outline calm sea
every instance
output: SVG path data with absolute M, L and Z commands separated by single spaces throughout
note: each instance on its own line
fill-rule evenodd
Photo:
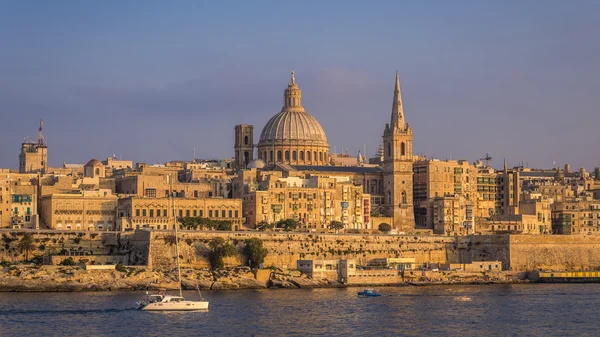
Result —
M 132 308 L 143 292 L 65 293 L 0 293 L 0 336 L 264 336 L 466 336 L 600 336 L 600 285 L 596 284 L 578 285 L 510 285 L 377 288 L 384 296 L 376 298 L 358 298 L 356 294 L 359 289 L 271 290 L 222 292 L 204 292 L 204 297 L 210 301 L 210 311 L 195 313 L 153 313 L 136 311 Z M 187 292 L 189 299 L 197 299 L 197 293 Z

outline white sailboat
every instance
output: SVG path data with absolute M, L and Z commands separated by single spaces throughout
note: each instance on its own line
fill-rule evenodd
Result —
M 175 219 L 175 235 L 176 255 L 178 275 L 178 282 L 179 296 L 168 295 L 165 293 L 153 294 L 149 294 L 143 299 L 137 302 L 137 306 L 138 310 L 151 311 L 204 311 L 208 310 L 209 302 L 204 300 L 201 295 L 199 288 L 198 290 L 200 297 L 199 301 L 186 300 L 183 296 L 181 278 L 181 271 L 179 258 L 178 235 L 178 225 Z M 176 219 L 175 205 L 173 196 L 172 181 L 171 184 L 171 194 L 173 217 Z M 170 179 L 168 175 L 166 179 Z

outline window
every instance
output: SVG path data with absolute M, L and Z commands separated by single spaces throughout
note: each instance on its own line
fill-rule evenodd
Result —
M 167 215 L 167 211 L 165 208 L 163 211 L 163 216 L 166 217 Z
M 193 216 L 196 217 L 197 217 L 197 210 L 193 210 Z
M 221 212 L 221 217 L 225 218 L 226 216 L 226 212 L 227 211 L 223 210 Z
M 229 218 L 232 218 L 233 217 L 233 213 L 232 215 L 233 211 L 231 210 L 229 210 Z
M 235 210 L 235 216 L 236 218 L 239 217 L 238 210 Z
M 186 210 L 186 217 L 190 217 L 190 210 Z
M 311 152 L 309 151 L 307 151 L 307 160 L 309 161 L 313 160 L 311 158 Z
M 299 153 L 299 157 L 301 161 L 304 161 L 304 151 L 300 151 Z
M 315 151 L 313 151 L 313 157 L 316 162 L 317 160 L 318 156 L 317 158 L 317 152 Z
M 387 143 L 387 149 L 388 155 L 390 158 L 392 154 L 391 153 L 391 143 Z
M 145 190 L 145 195 L 146 197 L 150 197 L 155 198 L 156 196 L 156 189 L 153 189 L 149 188 Z
M 198 192 L 197 190 L 194 190 L 194 197 L 197 198 L 198 198 L 199 193 Z
M 179 217 L 183 217 L 183 210 L 179 210 Z
M 281 161 L 282 159 L 282 153 L 281 151 L 277 151 L 277 161 Z
M 323 161 L 323 152 L 319 152 L 319 161 Z
M 285 153 L 285 160 L 288 160 L 289 162 L 290 158 L 290 154 L 288 150 L 286 150 Z
M 273 152 L 274 151 L 270 151 L 269 161 L 273 162 L 273 154 L 274 156 Z
M 149 210 L 150 217 L 154 217 L 154 210 L 152 209 Z
M 213 211 L 211 210 L 209 210 L 209 217 L 213 217 Z
M 249 138 L 250 137 L 246 136 L 244 138 L 244 144 L 246 145 L 250 144 L 247 142 L 249 142 Z
M 136 209 L 136 217 L 139 217 L 140 215 L 140 209 Z
M 294 151 L 292 153 L 292 160 L 297 160 L 297 153 L 298 152 Z

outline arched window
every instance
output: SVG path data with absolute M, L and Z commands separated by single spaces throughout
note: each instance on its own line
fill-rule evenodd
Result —
M 273 151 L 270 151 L 270 155 L 269 159 L 272 163 L 274 159 L 274 155 Z
M 319 152 L 319 161 L 323 161 L 323 153 L 321 152 Z
M 280 161 L 282 160 L 282 151 L 278 150 L 280 151 L 277 151 L 277 160 Z
M 311 152 L 309 151 L 307 151 L 307 160 L 310 161 L 312 160 Z
M 407 199 L 406 193 L 404 190 L 401 195 L 402 195 L 402 204 L 406 204 L 407 202 L 406 197 Z
M 406 145 L 403 141 L 401 144 L 401 155 L 403 155 L 404 157 L 406 150 Z
M 290 159 L 290 155 L 289 150 L 286 150 L 285 153 L 285 160 L 289 161 Z
M 300 151 L 299 153 L 299 157 L 301 161 L 304 161 L 304 151 Z
M 249 140 L 248 136 L 245 136 L 244 139 L 244 144 L 247 145 L 248 145 L 249 141 Z
M 249 154 L 248 152 L 244 152 L 244 161 L 247 165 L 249 162 Z
M 390 157 L 392 156 L 391 151 L 391 143 L 387 143 L 387 148 L 388 156 Z
M 315 151 L 313 151 L 313 155 L 314 161 L 317 161 L 318 157 L 317 156 L 317 152 Z
M 292 153 L 292 158 L 293 160 L 297 160 L 297 152 L 294 150 Z
M 99 168 L 96 168 L 96 170 L 95 174 L 98 175 L 100 174 L 100 172 Z

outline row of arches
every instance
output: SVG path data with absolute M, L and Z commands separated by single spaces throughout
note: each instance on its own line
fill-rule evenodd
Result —
M 276 151 L 270 150 L 272 151 L 264 151 L 259 155 L 260 159 L 264 160 L 266 162 L 275 162 L 290 161 L 295 162 L 299 161 L 302 162 L 306 161 L 311 162 L 328 162 L 328 151 L 312 151 L 308 150 L 306 151 L 302 150 L 298 151 L 294 150 L 284 150 L 286 151 L 280 150 Z

